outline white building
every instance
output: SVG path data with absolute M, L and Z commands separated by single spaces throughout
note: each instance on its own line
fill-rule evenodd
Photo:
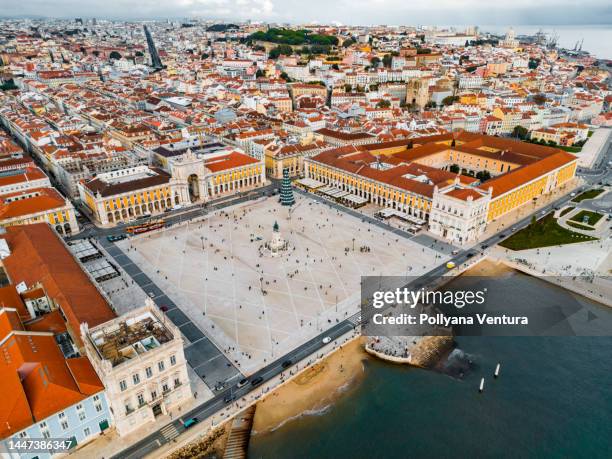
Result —
M 147 299 L 146 305 L 127 314 L 90 329 L 85 323 L 81 327 L 86 352 L 94 368 L 106 388 L 106 393 L 118 435 L 125 435 L 154 421 L 156 417 L 192 399 L 192 394 L 189 382 L 181 334 L 177 327 L 157 311 L 151 300 Z
M 488 209 L 491 198 L 491 194 L 475 188 L 459 187 L 457 183 L 442 189 L 434 188 L 432 207 L 430 212 L 429 229 L 432 233 L 458 244 L 476 240 L 482 235 L 486 227 Z

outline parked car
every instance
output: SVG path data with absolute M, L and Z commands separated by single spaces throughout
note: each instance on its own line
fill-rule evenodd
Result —
M 329 336 L 322 338 L 322 343 L 325 344 L 327 344 L 331 342 L 331 338 Z
M 263 377 L 259 376 L 250 381 L 252 386 L 256 386 L 263 382 Z
M 248 383 L 248 379 L 247 378 L 243 378 L 238 382 L 237 387 L 240 388 L 244 386 Z
M 163 305 L 161 307 L 160 305 L 160 310 L 163 312 L 167 312 L 169 308 L 167 306 Z
M 282 364 L 282 368 L 287 368 L 291 366 L 292 365 L 292 361 L 289 359 L 290 360 L 285 360 Z

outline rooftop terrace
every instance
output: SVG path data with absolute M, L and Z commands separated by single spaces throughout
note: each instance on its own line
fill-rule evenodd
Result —
M 173 335 L 157 317 L 148 310 L 139 315 L 122 320 L 118 320 L 109 325 L 91 332 L 90 337 L 99 354 L 103 359 L 111 362 L 114 367 L 148 352 L 173 339 Z

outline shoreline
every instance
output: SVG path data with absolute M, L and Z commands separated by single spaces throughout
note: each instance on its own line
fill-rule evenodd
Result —
M 303 416 L 314 416 L 323 414 L 331 408 L 337 399 L 355 387 L 365 375 L 364 361 L 371 359 L 385 361 L 390 364 L 407 364 L 417 368 L 434 370 L 439 364 L 452 350 L 452 346 L 440 341 L 440 352 L 435 353 L 436 361 L 428 362 L 428 365 L 416 365 L 402 361 L 392 362 L 366 349 L 367 337 L 358 336 L 340 347 L 321 361 L 305 370 L 258 402 L 251 435 L 266 435 Z M 508 275 L 515 270 L 502 263 L 497 263 L 493 260 L 485 259 L 467 270 L 461 275 L 484 276 Z
M 321 361 L 308 368 L 258 402 L 253 424 L 252 435 L 263 435 L 273 432 L 288 423 L 303 416 L 323 414 L 330 409 L 338 398 L 344 395 L 360 381 L 365 374 L 364 361 L 370 358 L 364 350 L 364 337 L 358 336 L 337 349 Z

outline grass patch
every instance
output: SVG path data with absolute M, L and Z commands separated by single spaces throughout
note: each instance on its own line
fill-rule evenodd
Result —
M 592 226 L 596 225 L 599 220 L 603 217 L 603 215 L 590 211 L 586 210 L 582 210 L 577 214 L 570 219 L 571 220 L 578 223 L 583 224 L 583 223 Z M 585 223 L 585 216 L 587 221 Z
M 582 148 L 583 147 L 565 146 L 556 146 L 553 148 L 557 148 L 563 150 L 567 152 L 573 153 L 577 153 L 581 152 Z
M 593 237 L 580 234 L 560 226 L 551 213 L 540 220 L 532 223 L 528 226 L 500 243 L 501 246 L 512 250 L 521 250 L 559 245 L 589 241 L 598 239 Z
M 572 221 L 567 221 L 566 224 L 571 227 L 586 231 L 592 231 L 595 229 L 594 228 L 578 223 L 576 223 Z
M 589 131 L 588 134 L 588 138 L 590 138 L 594 133 L 594 131 Z
M 592 199 L 598 196 L 602 193 L 604 192 L 604 190 L 600 188 L 589 190 L 588 190 L 575 197 L 572 201 L 578 203 L 584 200 L 588 199 Z
M 560 216 L 561 217 L 567 214 L 576 208 L 572 206 L 572 207 L 565 208 L 565 209 L 561 211 Z

